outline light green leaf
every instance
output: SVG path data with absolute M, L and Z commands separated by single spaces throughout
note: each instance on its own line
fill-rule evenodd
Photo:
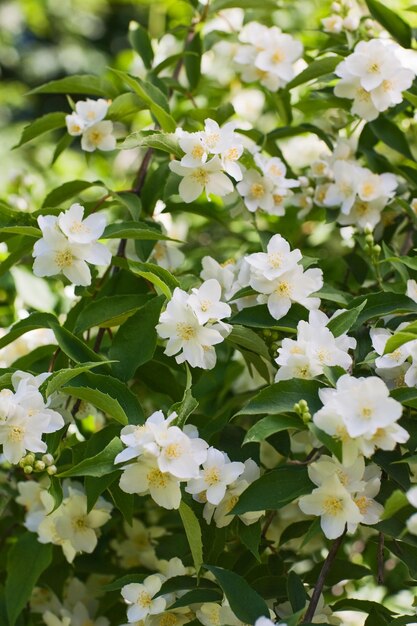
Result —
M 355 323 L 359 315 L 366 305 L 367 301 L 365 300 L 356 307 L 347 310 L 341 313 L 328 322 L 327 327 L 332 333 L 336 338 L 343 334 L 349 331 L 350 329 Z
M 181 501 L 179 511 L 190 548 L 195 569 L 198 574 L 203 563 L 203 548 L 200 524 L 196 516 L 190 507 L 183 501 Z
M 131 21 L 129 25 L 129 33 L 128 35 L 129 41 L 132 47 L 139 55 L 142 59 L 144 64 L 147 69 L 151 69 L 154 54 L 150 38 L 148 31 L 135 21 Z
M 365 0 L 372 17 L 377 21 L 405 48 L 410 48 L 412 41 L 412 31 L 409 24 L 403 20 L 397 12 L 390 9 L 385 2 L 383 4 L 377 0 Z
M 57 207 L 67 200 L 76 196 L 86 189 L 96 186 L 104 186 L 102 182 L 97 180 L 97 181 L 74 180 L 65 183 L 48 193 L 43 202 L 43 207 Z
M 242 347 L 264 357 L 269 361 L 270 359 L 270 355 L 267 346 L 257 333 L 246 327 L 238 325 L 234 325 L 232 331 L 228 336 L 226 340 L 229 343 L 238 348 Z
M 305 69 L 296 76 L 287 84 L 286 88 L 289 90 L 300 85 L 310 81 L 332 73 L 338 65 L 343 59 L 342 57 L 335 55 L 330 56 L 315 60 Z
M 42 233 L 39 228 L 32 226 L 6 226 L 4 227 L 0 227 L 0 232 L 6 235 L 10 235 L 15 234 L 38 238 L 42 237 Z
M 321 405 L 318 395 L 321 384 L 313 380 L 293 379 L 289 381 L 281 381 L 270 386 L 261 391 L 235 415 L 258 415 L 262 414 L 275 415 L 280 413 L 293 412 L 295 404 L 304 399 L 308 404 L 311 414 L 319 409 Z
M 94 75 L 85 74 L 81 75 L 74 75 L 52 81 L 31 90 L 28 95 L 49 93 L 74 94 L 79 94 L 92 95 L 106 97 L 112 97 L 114 94 L 114 86 L 107 80 L 101 77 Z
M 114 459 L 122 450 L 124 446 L 118 437 L 114 437 L 101 452 L 92 457 L 85 459 L 76 465 L 56 475 L 60 478 L 78 476 L 102 477 L 115 471 Z
M 147 294 L 140 294 L 136 295 L 129 295 L 107 296 L 93 300 L 83 307 L 77 319 L 74 329 L 75 334 L 81 333 L 90 328 L 96 326 L 108 328 L 119 326 L 129 317 L 132 315 L 149 300 L 150 296 Z
M 172 240 L 171 238 L 163 234 L 157 227 L 153 227 L 143 222 L 126 221 L 126 222 L 115 223 L 108 225 L 105 229 L 101 238 L 105 239 L 118 238 L 122 238 L 140 240 L 151 240 L 155 241 L 162 240 Z
M 45 393 L 46 398 L 47 398 L 57 391 L 71 380 L 80 374 L 103 364 L 100 362 L 93 362 L 91 363 L 85 363 L 81 366 L 70 368 L 60 370 L 49 377 L 46 380 L 40 387 L 40 391 Z M 110 364 L 110 361 L 106 362 Z
M 57 112 L 53 113 L 49 113 L 37 119 L 25 127 L 22 132 L 21 138 L 15 148 L 19 147 L 37 137 L 43 134 L 62 127 L 66 127 L 65 117 L 65 113 Z
M 66 386 L 62 388 L 62 392 L 87 402 L 91 403 L 106 414 L 114 418 L 115 420 L 124 425 L 128 424 L 128 418 L 124 410 L 118 401 L 107 394 L 97 389 L 78 386 Z
M 131 149 L 136 147 L 147 148 L 151 148 L 165 152 L 169 154 L 173 154 L 179 158 L 183 157 L 183 152 L 179 146 L 176 138 L 174 134 L 170 134 L 153 131 L 137 131 L 129 135 L 128 135 L 121 145 L 121 149 Z

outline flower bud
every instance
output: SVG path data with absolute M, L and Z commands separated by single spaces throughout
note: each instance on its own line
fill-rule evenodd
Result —
M 30 465 L 25 465 L 23 469 L 25 474 L 31 474 L 33 471 L 33 467 Z
M 46 470 L 49 475 L 53 475 L 56 474 L 57 470 L 57 467 L 54 465 L 50 465 Z
M 39 460 L 36 460 L 34 464 L 34 470 L 37 471 L 44 471 L 45 469 L 45 464 L 43 461 Z

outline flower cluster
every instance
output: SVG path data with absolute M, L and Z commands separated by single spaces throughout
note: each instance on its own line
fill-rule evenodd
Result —
M 170 161 L 169 166 L 172 171 L 182 177 L 179 187 L 179 193 L 184 202 L 190 203 L 197 199 L 204 190 L 207 195 L 213 194 L 220 196 L 225 196 L 234 190 L 233 184 L 226 173 L 236 180 L 242 180 L 241 168 L 238 161 L 243 152 L 243 145 L 241 140 L 235 132 L 236 122 L 230 122 L 221 127 L 214 120 L 206 119 L 204 130 L 192 133 L 186 132 L 178 128 L 176 132 L 179 146 L 185 153 L 180 161 Z
M 77 553 L 83 552 L 90 553 L 94 551 L 98 540 L 97 531 L 110 519 L 112 508 L 111 504 L 100 497 L 91 510 L 88 509 L 86 496 L 83 488 L 79 483 L 64 481 L 63 486 L 63 499 L 60 505 L 56 508 L 53 496 L 48 492 L 47 485 L 33 481 L 18 483 L 19 497 L 15 500 L 27 509 L 25 525 L 29 530 L 38 534 L 38 540 L 42 543 L 50 543 L 61 546 L 67 561 L 71 563 L 74 559 Z
M 346 464 L 352 463 L 359 453 L 369 458 L 377 448 L 385 450 L 393 450 L 397 443 L 405 443 L 409 438 L 409 433 L 397 423 L 402 414 L 402 404 L 389 396 L 389 391 L 385 383 L 379 378 L 375 376 L 357 378 L 346 374 L 339 378 L 335 389 L 328 388 L 319 390 L 319 395 L 324 406 L 312 416 L 315 425 L 328 434 L 342 442 L 343 452 L 343 459 Z
M 317 310 L 310 311 L 308 322 L 301 320 L 297 327 L 297 340 L 284 338 L 275 363 L 280 366 L 275 378 L 276 381 L 297 378 L 309 379 L 322 374 L 324 366 L 339 366 L 346 370 L 352 365 L 352 359 L 348 352 L 356 347 L 356 340 L 345 333 L 336 338 L 327 326 L 330 321 L 326 314 Z M 330 319 L 334 318 L 343 311 L 337 311 Z
M 204 516 L 208 523 L 214 514 L 215 521 L 218 526 L 225 526 L 232 520 L 233 516 L 228 515 L 237 501 L 238 497 L 259 475 L 259 467 L 250 459 L 244 463 L 231 461 L 225 453 L 208 445 L 203 439 L 199 438 L 197 429 L 191 425 L 187 425 L 182 429 L 173 424 L 177 416 L 174 412 L 165 419 L 162 411 L 157 411 L 148 418 L 143 426 L 128 425 L 121 430 L 121 439 L 127 447 L 115 457 L 115 463 L 125 463 L 119 485 L 124 492 L 142 495 L 149 494 L 156 503 L 165 509 L 178 509 L 181 501 L 181 483 L 187 483 L 184 490 L 193 495 L 194 499 L 205 503 Z M 252 523 L 264 513 L 257 513 L 241 517 L 246 524 Z
M 254 159 L 255 163 L 259 169 L 249 169 L 244 171 L 243 178 L 237 185 L 237 190 L 243 198 L 245 205 L 249 211 L 254 212 L 258 209 L 262 209 L 267 213 L 271 215 L 281 216 L 285 214 L 285 202 L 291 194 L 291 188 L 299 186 L 298 180 L 286 178 L 286 168 L 282 160 L 277 157 L 272 157 L 268 158 L 260 154 L 255 154 Z
M 351 464 L 341 463 L 333 457 L 323 455 L 319 460 L 309 465 L 308 470 L 309 477 L 317 487 L 308 495 L 301 497 L 299 501 L 299 507 L 305 514 L 320 516 L 321 528 L 328 539 L 334 539 L 342 534 L 346 526 L 349 533 L 354 533 L 359 523 L 370 525 L 376 524 L 384 510 L 382 506 L 373 499 L 379 492 L 381 483 L 380 479 L 381 471 L 376 465 L 372 464 L 365 467 L 364 457 L 360 456 Z
M 360 21 L 360 13 L 357 5 L 350 0 L 342 0 L 339 2 L 337 1 L 332 3 L 331 8 L 333 12 L 331 15 L 325 18 L 321 19 L 321 23 L 325 32 L 333 34 L 338 34 L 344 31 L 352 32 L 358 29 Z
M 311 296 L 323 287 L 322 271 L 317 268 L 304 270 L 300 263 L 302 256 L 299 248 L 291 251 L 288 243 L 281 235 L 276 234 L 269 241 L 266 253 L 256 253 L 248 255 L 245 259 L 247 270 L 247 284 L 260 294 L 257 298 L 258 303 L 266 303 L 272 317 L 279 319 L 287 314 L 292 304 L 296 302 L 308 309 L 317 309 L 320 304 L 320 298 Z
M 13 464 L 17 464 L 23 458 L 27 451 L 35 453 L 46 453 L 47 445 L 42 439 L 43 434 L 56 432 L 64 426 L 64 420 L 59 413 L 49 408 L 39 390 L 39 386 L 48 376 L 47 372 L 36 377 L 21 371 L 17 371 L 12 374 L 12 383 L 14 390 L 4 389 L 0 392 L 0 441 L 5 459 Z
M 71 206 L 67 211 L 61 213 L 57 216 L 39 216 L 38 223 L 43 235 L 35 244 L 33 252 L 34 261 L 33 271 L 36 276 L 43 277 L 53 276 L 61 273 L 75 285 L 88 286 L 91 282 L 91 273 L 87 263 L 95 265 L 108 265 L 111 260 L 111 253 L 106 246 L 97 242 L 104 232 L 106 221 L 104 214 L 93 214 L 84 219 L 84 207 L 76 203 Z
M 402 102 L 402 92 L 411 87 L 415 75 L 414 71 L 405 67 L 401 56 L 402 50 L 399 45 L 379 39 L 373 39 L 369 41 L 360 41 L 356 46 L 354 52 L 342 61 L 335 70 L 336 74 L 341 78 L 334 90 L 336 96 L 353 100 L 352 112 L 368 121 L 376 120 L 379 114 L 389 108 Z
M 218 281 L 214 279 L 208 279 L 198 288 L 193 288 L 190 294 L 176 287 L 165 310 L 160 316 L 159 323 L 156 328 L 160 337 L 168 340 L 165 350 L 166 354 L 170 356 L 177 354 L 176 359 L 177 363 L 187 362 L 193 367 L 199 367 L 205 369 L 212 369 L 216 362 L 216 353 L 213 346 L 222 342 L 231 331 L 232 327 L 221 320 L 231 315 L 231 309 L 229 305 L 221 301 L 221 287 Z
M 88 99 L 84 101 L 78 101 L 75 105 L 75 112 L 66 116 L 66 122 L 68 133 L 72 136 L 81 136 L 81 146 L 84 151 L 92 152 L 98 149 L 104 151 L 110 151 L 116 149 L 116 140 L 113 134 L 113 123 L 109 120 L 104 120 L 108 110 L 109 105 L 109 101 L 102 99 L 94 100 Z
M 397 387 L 405 385 L 409 387 L 413 387 L 417 385 L 417 340 L 408 342 L 402 345 L 392 352 L 384 354 L 387 342 L 394 333 L 387 328 L 378 327 L 370 330 L 370 334 L 372 345 L 378 356 L 375 360 L 376 373 L 387 382 L 389 386 Z M 406 321 L 398 326 L 397 331 L 399 332 L 409 325 Z
M 234 58 L 244 82 L 260 81 L 263 86 L 272 91 L 276 91 L 286 85 L 294 76 L 294 63 L 302 56 L 303 48 L 301 42 L 284 33 L 276 26 L 269 28 L 257 22 L 250 22 L 241 29 L 238 40 L 244 45 L 240 45 Z

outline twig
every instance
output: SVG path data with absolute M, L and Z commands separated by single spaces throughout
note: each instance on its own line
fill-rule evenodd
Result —
M 385 567 L 384 558 L 384 534 L 381 532 L 379 532 L 378 540 L 377 563 L 377 580 L 378 584 L 384 584 L 384 565 Z
M 265 537 L 268 530 L 276 514 L 276 511 L 270 511 L 263 526 L 261 534 L 262 537 Z
M 311 623 L 315 613 L 321 593 L 323 589 L 326 578 L 330 570 L 337 553 L 346 533 L 346 528 L 341 536 L 335 540 L 324 562 L 316 583 L 310 602 L 302 623 Z
M 53 372 L 55 365 L 56 360 L 60 352 L 60 347 L 58 346 L 56 350 L 54 352 L 52 356 L 49 364 L 48 371 L 49 373 Z

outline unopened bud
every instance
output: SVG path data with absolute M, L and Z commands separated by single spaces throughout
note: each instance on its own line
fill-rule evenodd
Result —
M 372 251 L 375 256 L 379 256 L 381 253 L 381 246 L 380 246 L 377 244 L 373 246 Z
M 34 464 L 34 470 L 40 472 L 45 470 L 45 464 L 43 461 L 39 460 L 36 460 Z
M 53 455 L 49 453 L 42 455 L 42 461 L 48 466 L 52 465 L 54 461 Z
M 56 474 L 57 470 L 57 467 L 54 465 L 49 465 L 51 466 L 47 467 L 47 470 L 46 470 L 49 475 L 53 475 Z
M 368 245 L 373 245 L 374 243 L 374 239 L 372 234 L 368 234 L 365 236 L 365 240 Z
M 24 460 L 25 464 L 29 465 L 33 465 L 33 464 L 35 461 L 35 455 L 31 453 L 28 453 L 24 458 Z
M 24 473 L 27 474 L 31 474 L 33 471 L 33 467 L 30 465 L 25 465 L 23 469 L 24 469 Z

